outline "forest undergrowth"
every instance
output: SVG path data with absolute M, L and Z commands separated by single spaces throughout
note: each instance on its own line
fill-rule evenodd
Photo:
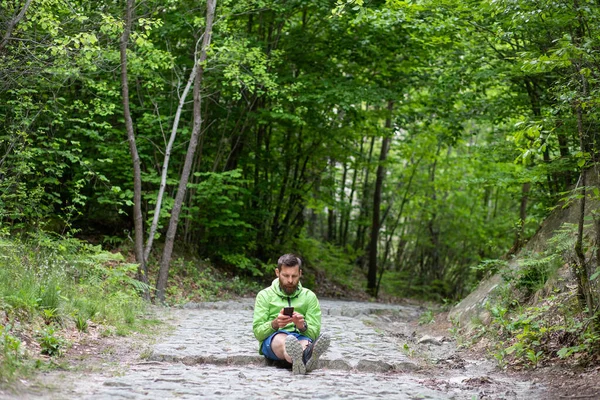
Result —
M 574 260 L 573 247 L 575 240 L 574 227 L 566 224 L 548 241 L 545 251 L 537 253 L 531 252 L 521 255 L 514 263 L 499 259 L 479 267 L 489 269 L 488 273 L 500 273 L 503 282 L 494 290 L 485 306 L 485 311 L 473 320 L 469 328 L 461 327 L 454 321 L 452 331 L 461 346 L 484 352 L 496 361 L 499 367 L 512 370 L 529 370 L 551 366 L 570 369 L 583 369 L 594 368 L 600 365 L 600 334 L 598 320 L 598 306 L 593 310 L 588 310 L 572 272 Z M 597 300 L 599 294 L 597 281 L 598 273 L 594 272 L 590 277 L 593 292 Z M 593 247 L 589 245 L 590 255 Z
M 142 330 L 157 322 L 144 317 L 147 306 L 139 295 L 144 285 L 133 277 L 137 265 L 129 263 L 120 253 L 112 253 L 76 239 L 60 237 L 40 231 L 21 238 L 10 236 L 0 237 L 0 383 L 6 383 L 39 370 L 62 368 L 61 354 L 89 335 L 112 336 L 126 336 L 133 332 Z

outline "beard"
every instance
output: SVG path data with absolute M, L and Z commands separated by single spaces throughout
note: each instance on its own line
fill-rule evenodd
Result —
M 294 285 L 286 286 L 280 284 L 280 288 L 281 288 L 283 292 L 289 295 L 293 294 L 297 289 L 298 285 Z

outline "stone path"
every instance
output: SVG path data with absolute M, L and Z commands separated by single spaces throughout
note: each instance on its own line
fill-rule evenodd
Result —
M 322 358 L 321 368 L 306 375 L 294 376 L 287 369 L 267 366 L 262 356 L 257 354 L 257 343 L 251 332 L 253 299 L 196 304 L 190 304 L 177 312 L 178 318 L 176 329 L 168 336 L 155 345 L 147 359 L 136 362 L 119 376 L 88 375 L 77 379 L 69 389 L 36 398 L 105 400 L 112 399 L 293 399 L 370 399 L 375 398 L 398 399 L 545 399 L 544 389 L 534 384 L 516 381 L 494 373 L 489 365 L 466 362 L 457 369 L 423 368 L 423 364 L 406 356 L 416 341 L 403 333 L 393 335 L 379 327 L 393 325 L 418 318 L 420 311 L 416 306 L 388 305 L 369 303 L 322 300 L 323 330 L 331 333 L 332 339 L 330 350 Z M 238 331 L 227 330 L 233 324 L 239 327 Z M 447 343 L 428 346 L 454 346 Z M 447 357 L 451 356 L 451 347 L 447 347 Z
M 176 333 L 167 341 L 156 346 L 150 359 L 154 361 L 179 362 L 188 365 L 206 364 L 227 365 L 266 365 L 264 358 L 258 354 L 258 343 L 252 334 L 252 314 L 253 300 L 247 300 L 213 303 L 191 304 L 186 307 L 189 311 L 186 320 L 182 321 Z M 414 370 L 415 366 L 395 343 L 385 340 L 385 335 L 364 324 L 360 317 L 366 318 L 371 315 L 384 312 L 401 314 L 405 319 L 415 319 L 418 315 L 418 310 L 413 307 L 406 307 L 353 302 L 340 302 L 321 300 L 323 330 L 331 333 L 332 341 L 330 349 L 322 359 L 321 364 L 323 368 L 348 371 L 353 370 L 364 372 L 383 372 L 393 370 Z M 237 332 L 223 332 L 223 327 L 228 325 L 229 321 L 241 329 Z

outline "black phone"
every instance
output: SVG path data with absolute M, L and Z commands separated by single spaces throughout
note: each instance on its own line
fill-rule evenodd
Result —
M 284 307 L 283 312 L 283 314 L 288 316 L 292 317 L 294 311 L 294 307 Z

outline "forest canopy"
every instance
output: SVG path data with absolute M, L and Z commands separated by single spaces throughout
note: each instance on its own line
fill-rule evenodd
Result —
M 382 285 L 388 293 L 458 299 L 470 291 L 493 260 L 518 251 L 552 209 L 573 187 L 586 190 L 586 173 L 597 165 L 600 10 L 595 1 L 457 0 L 378 1 L 304 0 L 166 0 L 122 1 L 0 0 L 0 234 L 9 235 L 41 229 L 88 239 L 111 247 L 131 242 L 139 266 L 138 277 L 163 295 L 173 245 L 245 276 L 260 276 L 282 252 L 298 252 L 309 265 L 343 276 L 362 271 L 374 296 Z M 148 265 L 160 265 L 159 277 L 148 276 Z

